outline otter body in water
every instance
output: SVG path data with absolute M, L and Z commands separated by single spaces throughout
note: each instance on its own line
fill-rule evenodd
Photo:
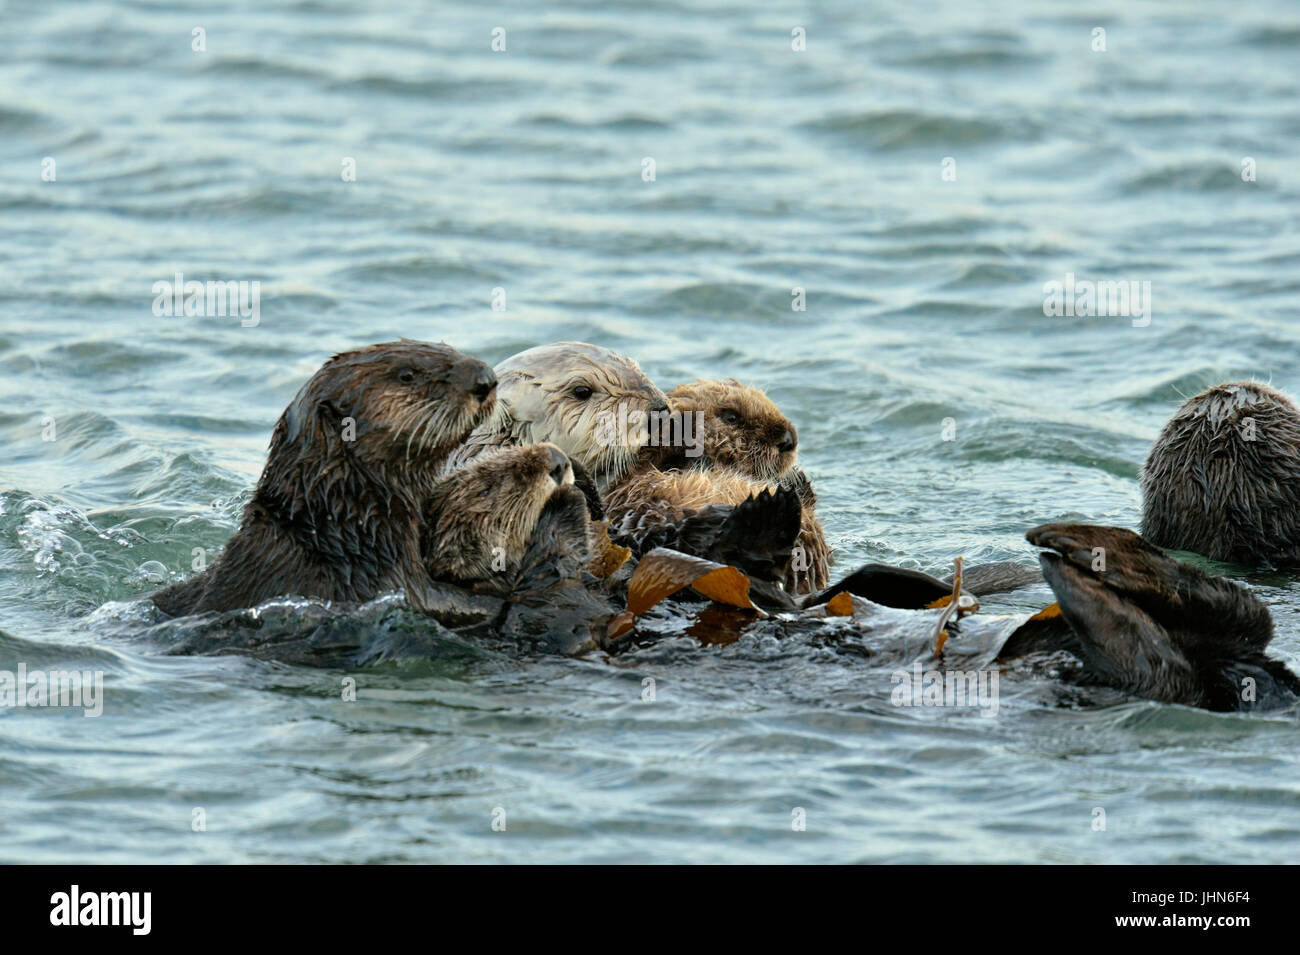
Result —
M 697 380 L 668 392 L 673 430 L 668 440 L 642 449 L 636 469 L 610 489 L 604 502 L 614 537 L 640 552 L 663 538 L 663 530 L 713 506 L 734 507 L 756 495 L 783 487 L 793 489 L 799 498 L 801 530 L 783 581 L 791 594 L 810 594 L 827 586 L 832 554 L 815 513 L 816 495 L 806 475 L 797 468 L 797 429 L 761 390 L 731 380 Z
M 1125 529 L 1074 524 L 1045 524 L 1027 532 L 1027 540 L 1044 549 L 1039 560 L 1070 631 L 1051 635 L 1029 626 L 1012 637 L 1000 653 L 1003 658 L 1051 648 L 1066 649 L 1081 660 L 1080 682 L 1110 686 L 1144 698 L 1220 711 L 1271 709 L 1293 706 L 1300 700 L 1300 678 L 1265 652 L 1274 632 L 1269 609 L 1244 587 L 1170 558 L 1136 533 Z
M 388 590 L 403 589 L 417 607 L 428 579 L 420 554 L 420 521 L 436 472 L 447 456 L 492 410 L 497 378 L 486 364 L 446 346 L 405 340 L 374 345 L 333 357 L 304 385 L 274 427 L 266 465 L 238 529 L 219 557 L 197 576 L 157 592 L 150 599 L 171 616 L 249 607 L 276 596 L 291 594 L 354 602 L 369 600 Z
M 1196 552 L 1217 560 L 1253 564 L 1263 562 L 1300 566 L 1300 410 L 1286 395 L 1262 383 L 1246 381 L 1215 385 L 1185 402 L 1165 426 L 1146 460 L 1142 474 L 1143 507 L 1142 534 L 1160 546 Z
M 406 602 L 422 614 L 414 622 L 389 595 L 362 605 L 279 604 L 273 600 L 255 609 L 187 617 L 178 636 L 158 626 L 170 653 L 244 654 L 278 661 L 330 667 L 358 666 L 385 660 L 439 656 L 465 638 L 482 645 L 572 655 L 606 646 L 607 623 L 618 610 L 587 571 L 590 521 L 585 496 L 574 484 L 569 458 L 553 445 L 533 445 L 494 450 L 440 479 L 428 497 L 420 547 L 428 579 L 415 587 L 420 600 Z
M 459 467 L 490 448 L 546 442 L 558 445 L 601 490 L 621 476 L 635 463 L 638 451 L 648 443 L 655 418 L 669 410 L 663 393 L 648 379 L 634 360 L 608 349 L 584 343 L 562 342 L 528 349 L 502 361 L 494 368 L 499 380 L 497 413 L 467 438 L 448 463 L 449 468 Z

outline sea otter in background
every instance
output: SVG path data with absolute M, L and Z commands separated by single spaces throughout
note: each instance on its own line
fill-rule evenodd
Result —
M 1187 400 L 1166 424 L 1142 468 L 1143 535 L 1160 546 L 1197 552 L 1216 560 L 1253 564 L 1300 565 L 1300 410 L 1286 395 L 1260 382 L 1244 381 L 1216 385 Z
M 487 449 L 544 442 L 556 444 L 576 463 L 580 484 L 587 485 L 586 477 L 601 491 L 635 464 L 638 451 L 649 442 L 652 417 L 669 410 L 664 395 L 630 358 L 602 347 L 578 342 L 561 342 L 530 348 L 500 362 L 495 369 L 499 380 L 497 413 L 476 429 L 448 461 L 448 469 L 462 466 Z M 590 501 L 597 504 L 593 489 L 587 488 Z
M 684 536 L 675 530 L 688 518 L 699 520 L 710 507 L 732 508 L 761 493 L 789 489 L 798 496 L 801 530 L 782 580 L 790 594 L 810 594 L 827 586 L 831 553 L 822 527 L 815 514 L 816 496 L 806 474 L 797 468 L 797 429 L 761 390 L 730 380 L 700 380 L 679 386 L 668 393 L 672 431 L 661 440 L 642 449 L 635 469 L 609 489 L 604 502 L 613 537 L 639 553 L 668 542 L 682 548 Z M 726 511 L 715 511 L 720 519 Z
M 489 366 L 444 344 L 429 344 L 403 339 L 336 355 L 323 365 L 301 389 L 275 425 L 266 464 L 237 531 L 216 560 L 198 575 L 152 594 L 153 603 L 170 616 L 250 607 L 276 596 L 291 594 L 352 602 L 367 601 L 387 591 L 403 589 L 416 607 L 429 580 L 420 552 L 420 522 L 437 473 L 449 453 L 493 411 L 497 379 Z

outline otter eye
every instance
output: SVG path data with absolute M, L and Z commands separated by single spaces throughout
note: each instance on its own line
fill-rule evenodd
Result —
M 728 426 L 734 426 L 738 424 L 740 420 L 740 416 L 734 410 L 725 410 L 720 413 L 721 420 Z
M 578 385 L 572 389 L 572 394 L 577 400 L 585 401 L 591 397 L 593 393 L 593 389 L 585 385 Z
M 414 382 L 416 377 L 415 372 L 408 368 L 401 371 L 398 376 L 400 381 L 405 384 L 409 384 Z

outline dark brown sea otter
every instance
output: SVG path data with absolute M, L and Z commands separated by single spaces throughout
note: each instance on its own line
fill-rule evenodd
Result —
M 604 502 L 614 535 L 640 552 L 647 541 L 658 542 L 665 526 L 678 524 L 712 506 L 734 507 L 759 494 L 789 488 L 799 497 L 801 530 L 781 579 L 791 594 L 811 594 L 827 586 L 831 553 L 815 511 L 817 498 L 808 477 L 797 467 L 797 430 L 762 391 L 731 379 L 727 380 L 697 380 L 668 392 L 672 430 L 657 443 L 643 449 L 633 472 L 610 489 Z
M 1265 652 L 1274 632 L 1270 610 L 1246 588 L 1170 558 L 1134 532 L 1125 529 L 1075 524 L 1045 524 L 1027 532 L 1027 540 L 1044 550 L 1039 559 L 1068 629 L 1051 633 L 1054 621 L 1041 615 L 1019 628 L 999 654 L 1003 660 L 1052 647 L 1068 650 L 1083 662 L 1078 682 L 1110 686 L 1149 699 L 1221 711 L 1264 710 L 1294 706 L 1300 698 L 1300 678 Z
M 1187 400 L 1170 419 L 1149 454 L 1142 473 L 1143 508 L 1142 531 L 1149 540 L 1161 546 L 1197 552 L 1213 559 L 1251 564 L 1300 565 L 1300 410 L 1286 395 L 1260 382 L 1244 381 L 1216 385 Z
M 275 596 L 294 594 L 348 602 L 367 601 L 389 590 L 405 589 L 409 603 L 419 608 L 429 579 L 420 552 L 420 523 L 439 468 L 450 452 L 493 410 L 497 378 L 487 365 L 448 346 L 403 340 L 375 345 L 334 356 L 303 386 L 275 426 L 265 467 L 238 530 L 217 559 L 199 575 L 155 593 L 151 599 L 165 613 L 177 615 L 251 607 Z

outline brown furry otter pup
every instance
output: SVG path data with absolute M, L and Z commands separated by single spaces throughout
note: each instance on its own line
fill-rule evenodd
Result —
M 155 593 L 150 599 L 170 616 L 250 607 L 276 596 L 292 594 L 351 602 L 369 600 L 389 590 L 405 589 L 412 606 L 420 606 L 426 575 L 420 553 L 420 520 L 436 474 L 448 454 L 492 411 L 497 380 L 489 366 L 448 346 L 403 340 L 375 345 L 334 356 L 303 386 L 275 426 L 266 464 L 240 526 L 217 560 L 195 577 Z
M 1160 546 L 1196 552 L 1215 559 L 1243 563 L 1300 564 L 1300 410 L 1286 395 L 1260 382 L 1244 381 L 1212 386 L 1184 403 L 1166 425 L 1147 458 L 1142 475 L 1143 507 L 1142 530 L 1145 537 Z
M 791 594 L 811 594 L 827 586 L 832 555 L 815 512 L 816 495 L 806 475 L 797 468 L 797 430 L 772 401 L 758 389 L 730 380 L 698 380 L 669 391 L 672 431 L 662 443 L 642 450 L 636 470 L 609 491 L 605 501 L 613 535 L 633 545 L 663 525 L 676 523 L 711 505 L 735 506 L 753 496 L 780 486 L 794 489 L 802 506 L 801 530 L 784 583 Z
M 545 442 L 556 444 L 580 466 L 601 489 L 624 474 L 636 461 L 638 452 L 650 439 L 651 418 L 669 410 L 663 394 L 645 375 L 634 360 L 605 348 L 578 342 L 561 342 L 528 349 L 502 361 L 495 368 L 499 381 L 497 414 L 473 433 L 447 464 L 449 468 L 461 466 L 488 448 Z
M 569 458 L 554 444 L 537 444 L 486 451 L 465 466 L 443 476 L 433 490 L 426 512 L 423 553 L 431 577 L 462 583 L 503 581 L 518 571 L 544 507 L 556 492 L 574 486 L 574 474 Z
M 477 594 L 501 599 L 501 606 L 485 636 L 505 637 L 548 652 L 578 653 L 606 645 L 607 623 L 616 611 L 596 581 L 584 571 L 589 563 L 591 526 L 586 496 L 574 483 L 573 463 L 556 445 L 540 444 L 486 451 L 465 466 L 445 475 L 435 488 L 427 511 L 424 552 L 429 574 Z
M 797 454 L 797 432 L 794 426 L 762 391 L 734 380 L 700 380 L 673 388 L 667 395 L 673 427 L 683 429 L 672 434 L 668 440 L 647 448 L 640 461 L 663 470 L 693 467 L 730 467 L 759 481 L 776 482 L 795 466 Z

